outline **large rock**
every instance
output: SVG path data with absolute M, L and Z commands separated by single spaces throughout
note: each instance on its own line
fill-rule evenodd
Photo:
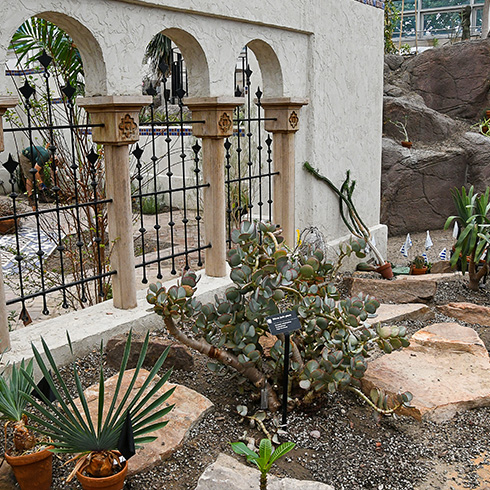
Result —
M 386 95 L 383 100 L 383 133 L 397 141 L 404 139 L 399 129 L 394 123 L 399 122 L 405 122 L 406 117 L 406 127 L 409 138 L 416 146 L 418 142 L 432 142 L 445 140 L 457 132 L 459 126 L 454 120 L 447 116 L 427 107 L 422 98 L 415 94 L 391 97 Z
M 442 314 L 473 324 L 477 324 L 485 326 L 490 326 L 490 308 L 484 306 L 463 302 L 458 303 L 449 303 L 445 305 L 441 305 L 437 307 Z
M 428 149 L 405 149 L 399 143 L 387 138 L 383 138 L 382 161 L 381 222 L 387 225 L 390 235 L 397 235 L 409 232 L 424 231 L 428 229 L 442 229 L 447 217 L 455 212 L 450 190 L 455 187 L 460 187 L 466 180 L 466 158 L 465 151 L 459 147 L 447 147 L 439 151 Z
M 488 75 L 490 71 L 490 40 L 486 39 L 443 46 L 437 49 L 427 50 L 404 63 L 401 69 L 403 81 L 409 89 L 415 91 L 423 97 L 428 107 L 451 116 L 471 119 L 479 118 L 488 104 L 488 95 L 490 84 L 490 79 Z
M 388 322 L 395 322 L 407 320 L 412 320 L 425 321 L 432 320 L 435 316 L 434 312 L 427 306 L 422 304 L 381 304 L 376 313 L 375 322 L 387 323 Z
M 213 464 L 209 466 L 201 476 L 195 490 L 257 490 L 259 486 L 260 473 L 258 469 L 241 463 L 232 457 L 221 453 Z M 335 490 L 332 486 L 319 482 L 292 479 L 290 478 L 279 478 L 269 474 L 267 489 L 272 490 Z
M 350 295 L 357 295 L 361 293 L 373 296 L 381 303 L 393 303 L 397 304 L 414 303 L 426 303 L 432 300 L 437 290 L 437 283 L 442 280 L 448 281 L 453 279 L 460 278 L 460 274 L 429 274 L 417 276 L 399 276 L 394 280 L 358 278 L 354 276 L 345 280 Z
M 447 420 L 460 411 L 483 406 L 490 406 L 490 360 L 484 344 L 473 329 L 454 323 L 434 324 L 415 333 L 411 339 L 411 346 L 388 355 L 384 355 L 369 363 L 368 368 L 362 381 L 363 392 L 368 393 L 374 387 L 380 388 L 392 396 L 401 390 L 411 392 L 413 396 L 410 408 L 404 408 L 401 412 L 420 420 L 425 419 L 437 422 Z
M 185 346 L 171 341 L 165 340 L 158 336 L 151 336 L 147 352 L 144 363 L 144 367 L 151 368 L 167 347 L 170 347 L 169 353 L 164 364 L 167 369 L 171 367 L 188 371 L 192 370 L 194 366 L 194 360 L 190 352 Z M 106 355 L 106 361 L 109 366 L 119 369 L 127 338 L 123 333 L 109 340 L 105 349 Z M 128 361 L 127 369 L 131 369 L 135 367 L 144 341 L 144 336 L 133 333 L 130 354 Z
M 0 490 L 15 490 L 19 488 L 15 477 L 12 468 L 4 461 L 0 468 Z
M 184 386 L 167 383 L 148 401 L 148 405 L 162 392 L 175 387 L 175 391 L 169 398 L 162 407 L 175 404 L 174 408 L 165 418 L 169 422 L 164 428 L 154 432 L 150 435 L 158 437 L 155 441 L 144 445 L 129 461 L 129 467 L 128 474 L 130 475 L 144 471 L 158 464 L 163 460 L 167 458 L 182 445 L 188 433 L 194 426 L 213 406 L 212 402 L 202 395 Z M 84 390 L 93 420 L 95 420 L 98 408 L 98 393 L 99 385 L 96 384 Z M 116 375 L 105 381 L 104 408 L 108 409 L 114 393 L 118 376 Z M 118 399 L 121 399 L 133 375 L 135 370 L 127 370 L 124 375 Z M 140 388 L 148 376 L 149 372 L 145 370 L 141 370 L 131 393 L 133 393 Z M 157 377 L 148 388 L 149 390 L 158 379 Z

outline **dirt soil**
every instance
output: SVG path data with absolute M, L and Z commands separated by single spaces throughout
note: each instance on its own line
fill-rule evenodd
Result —
M 490 489 L 490 408 L 474 409 L 459 415 L 444 423 L 418 422 L 408 417 L 384 418 L 377 424 L 369 408 L 353 395 L 343 394 L 325 395 L 310 412 L 292 412 L 288 418 L 287 435 L 282 439 L 296 442 L 297 447 L 273 467 L 272 474 L 296 478 L 317 480 L 331 485 L 337 490 L 375 489 L 380 490 L 430 490 Z M 248 389 L 237 385 L 236 380 L 229 377 L 218 377 L 206 368 L 207 358 L 195 353 L 195 366 L 192 372 L 175 370 L 170 381 L 190 387 L 209 398 L 216 407 L 191 432 L 183 447 L 174 453 L 172 457 L 151 470 L 126 480 L 125 490 L 194 490 L 198 479 L 207 466 L 214 462 L 220 452 L 233 455 L 229 443 L 249 436 L 258 441 L 265 435 L 239 416 L 236 410 L 237 405 L 247 405 L 250 413 L 258 409 L 257 403 Z M 431 307 L 451 301 L 467 301 L 490 306 L 490 288 L 485 285 L 476 293 L 469 290 L 464 280 L 441 284 Z M 98 357 L 95 352 L 78 361 L 84 386 L 97 382 Z M 64 484 L 63 479 L 68 475 L 70 466 L 62 466 L 64 459 L 54 458 L 54 489 L 80 489 L 78 483 Z M 388 259 L 403 266 L 407 260 L 398 253 L 405 237 L 395 237 L 390 240 Z M 431 233 L 437 255 L 444 246 L 451 245 L 450 232 Z M 423 246 L 426 233 L 411 237 L 415 244 L 410 254 L 421 253 L 416 247 Z M 403 322 L 411 334 L 426 325 L 416 321 Z M 485 342 L 487 328 L 479 325 L 469 325 L 477 330 Z M 436 313 L 435 322 L 455 320 Z M 114 370 L 107 368 L 107 376 L 114 374 Z M 272 430 L 272 422 L 266 421 L 267 427 Z

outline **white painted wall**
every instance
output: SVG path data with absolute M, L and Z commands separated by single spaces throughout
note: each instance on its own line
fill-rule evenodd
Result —
M 6 95 L 7 85 L 4 73 L 7 48 L 14 31 L 30 16 L 40 15 L 57 24 L 71 35 L 81 52 L 85 68 L 87 95 L 128 95 L 141 93 L 141 62 L 146 45 L 156 33 L 162 30 L 181 48 L 191 80 L 190 96 L 220 96 L 233 94 L 233 73 L 237 57 L 244 45 L 249 44 L 256 53 L 262 72 L 264 96 L 309 97 L 310 103 L 302 112 L 301 130 L 297 134 L 297 195 L 296 218 L 297 228 L 316 224 L 330 240 L 345 235 L 346 230 L 339 217 L 337 201 L 329 190 L 304 172 L 301 164 L 306 160 L 339 185 L 349 167 L 358 183 L 356 202 L 365 221 L 372 226 L 379 225 L 381 153 L 383 41 L 383 10 L 352 0 L 250 0 L 246 2 L 218 2 L 211 0 L 62 0 L 4 0 L 0 6 L 0 95 Z

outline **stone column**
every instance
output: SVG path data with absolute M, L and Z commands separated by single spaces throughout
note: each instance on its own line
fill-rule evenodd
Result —
M 193 135 L 202 138 L 202 155 L 203 181 L 211 185 L 203 189 L 204 211 L 204 230 L 205 240 L 211 244 L 211 248 L 205 249 L 205 271 L 208 276 L 217 277 L 226 276 L 226 214 L 224 157 L 225 159 L 224 142 L 225 138 L 233 135 L 233 110 L 244 103 L 243 98 L 227 97 L 204 97 L 202 98 L 188 98 L 183 101 L 192 112 L 192 120 L 206 122 L 193 124 Z
M 273 216 L 275 223 L 281 226 L 286 245 L 293 248 L 296 240 L 295 229 L 295 134 L 299 129 L 299 116 L 301 107 L 308 103 L 307 99 L 282 97 L 278 98 L 265 98 L 260 101 L 264 110 L 265 124 L 265 129 L 273 134 L 273 158 L 274 170 L 280 173 L 274 178 L 273 187 Z
M 96 127 L 92 129 L 92 137 L 94 142 L 104 145 L 106 190 L 107 198 L 112 199 L 108 206 L 108 227 L 111 252 L 110 267 L 118 272 L 113 277 L 113 303 L 115 307 L 128 310 L 137 306 L 136 289 L 135 259 L 134 255 L 129 162 L 129 145 L 139 140 L 139 111 L 143 106 L 151 104 L 153 98 L 149 96 L 99 96 L 95 97 L 78 98 L 77 104 L 85 109 L 90 115 L 91 124 L 104 124 L 104 127 Z
M 8 318 L 8 313 L 6 305 L 6 298 L 5 294 L 3 272 L 1 266 L 1 260 L 0 263 L 0 353 L 11 348 L 9 333 Z M 16 96 L 0 96 L 0 153 L 4 151 L 3 120 L 3 116 L 7 109 L 17 106 L 18 100 Z

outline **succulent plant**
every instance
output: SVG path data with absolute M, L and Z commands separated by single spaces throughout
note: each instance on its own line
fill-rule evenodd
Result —
M 269 409 L 274 410 L 280 407 L 275 387 L 280 386 L 284 362 L 284 336 L 280 335 L 266 357 L 260 339 L 268 334 L 266 317 L 279 313 L 283 308 L 294 310 L 302 325 L 301 329 L 291 334 L 290 361 L 291 396 L 301 403 L 310 403 L 321 393 L 350 389 L 361 395 L 360 382 L 367 368 L 368 351 L 376 344 L 387 353 L 409 345 L 404 327 L 374 327 L 368 321 L 369 315 L 374 314 L 379 306 L 377 299 L 367 295 L 341 300 L 333 281 L 343 259 L 353 254 L 363 258 L 364 240 L 353 240 L 341 246 L 336 264 L 327 261 L 320 250 L 307 251 L 301 250 L 290 251 L 281 247 L 282 239 L 276 226 L 271 224 L 243 222 L 239 230 L 233 230 L 232 238 L 235 248 L 229 251 L 228 260 L 234 285 L 228 288 L 222 297 L 216 296 L 213 303 L 201 304 L 194 296 L 198 278 L 193 271 L 184 272 L 179 285 L 173 286 L 167 290 L 159 283 L 150 285 L 147 298 L 156 313 L 163 317 L 166 328 L 180 342 L 209 356 L 208 368 L 220 374 L 230 367 L 267 394 Z M 178 325 L 187 320 L 192 322 L 193 337 L 186 335 Z M 387 413 L 392 409 L 379 408 L 371 399 L 371 406 Z M 405 403 L 401 398 L 397 406 Z

